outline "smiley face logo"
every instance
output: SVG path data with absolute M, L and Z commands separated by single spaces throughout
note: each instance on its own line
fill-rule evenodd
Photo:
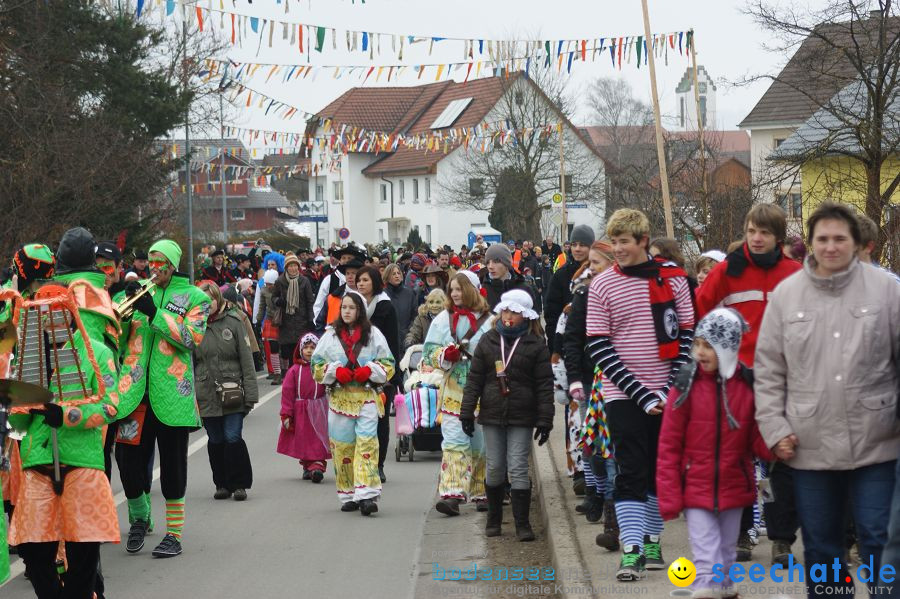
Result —
M 686 587 L 693 583 L 696 577 L 697 572 L 693 563 L 684 557 L 680 557 L 671 564 L 668 570 L 668 576 L 673 585 L 680 587 Z

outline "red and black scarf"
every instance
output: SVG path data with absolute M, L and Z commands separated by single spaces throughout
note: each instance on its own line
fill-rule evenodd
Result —
M 644 263 L 623 268 L 616 264 L 615 269 L 622 275 L 648 279 L 650 303 L 659 350 L 660 359 L 675 359 L 679 353 L 679 327 L 676 304 L 671 285 L 665 280 L 677 277 L 687 277 L 686 271 L 661 257 L 657 257 Z
M 351 331 L 344 328 L 340 333 L 338 338 L 347 357 L 349 365 L 357 365 L 357 355 L 359 351 L 361 343 L 361 329 L 357 327 Z

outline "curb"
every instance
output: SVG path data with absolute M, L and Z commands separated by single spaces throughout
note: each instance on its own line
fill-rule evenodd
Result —
M 564 475 L 559 471 L 556 463 L 552 456 L 554 451 L 563 451 L 553 442 L 565 425 L 563 410 L 557 409 L 554 419 L 554 434 L 545 446 L 534 445 L 532 456 L 537 474 L 535 486 L 542 510 L 543 520 L 557 581 L 562 592 L 558 595 L 564 598 L 575 597 L 594 597 L 592 582 L 587 563 L 581 549 L 575 529 L 575 524 L 571 511 L 567 509 L 563 485 Z

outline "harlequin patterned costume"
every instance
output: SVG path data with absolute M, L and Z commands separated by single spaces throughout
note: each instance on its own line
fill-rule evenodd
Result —
M 118 417 L 118 403 L 115 346 L 110 347 L 106 341 L 115 338 L 118 325 L 108 296 L 103 289 L 104 274 L 79 271 L 58 276 L 56 281 L 67 285 L 75 296 L 86 339 L 79 329 L 73 333 L 73 346 L 81 362 L 86 388 L 93 394 L 99 393 L 101 384 L 90 363 L 88 347 L 92 349 L 104 390 L 99 402 L 62 407 L 62 425 L 56 429 L 63 483 L 61 494 L 54 489 L 51 478 L 53 459 L 51 432 L 44 415 L 22 412 L 10 414 L 10 423 L 15 428 L 26 433 L 20 447 L 24 478 L 19 489 L 10 529 L 9 542 L 17 545 L 31 575 L 31 581 L 38 594 L 58 589 L 60 583 L 54 565 L 59 541 L 64 541 L 68 566 L 64 581 L 68 590 L 92 588 L 101 542 L 119 543 L 119 528 L 111 488 L 104 471 L 103 428 Z M 62 392 L 81 390 L 80 383 L 63 386 Z M 60 373 L 77 372 L 77 366 L 63 366 Z M 56 394 L 60 390 L 53 384 L 50 389 Z
M 371 368 L 371 377 L 363 384 L 353 381 L 343 385 L 337 384 L 336 371 L 338 367 L 353 367 L 333 328 L 329 326 L 319 342 L 311 361 L 314 379 L 328 387 L 329 407 L 328 428 L 330 449 L 333 457 L 338 497 L 342 503 L 377 499 L 381 493 L 381 483 L 378 473 L 378 455 L 377 422 L 385 409 L 376 386 L 385 384 L 394 375 L 395 363 L 385 338 L 377 328 L 371 327 L 369 342 L 359 349 L 356 364 Z
M 202 290 L 191 285 L 187 276 L 176 270 L 165 288 L 157 288 L 151 298 L 156 311 L 151 320 L 145 313 L 136 310 L 131 320 L 123 323 L 123 358 L 118 387 L 122 417 L 116 447 L 116 458 L 124 491 L 128 501 L 130 518 L 149 524 L 151 506 L 146 490 L 149 486 L 148 465 L 154 453 L 154 444 L 159 448 L 160 484 L 166 503 L 167 534 L 180 540 L 184 519 L 184 498 L 187 481 L 187 445 L 189 431 L 201 426 L 195 395 L 192 353 L 201 343 L 205 334 L 210 307 L 210 299 Z M 148 253 L 162 253 L 170 263 L 169 268 L 177 268 L 181 258 L 181 250 L 173 241 L 161 240 L 152 245 Z M 129 443 L 122 440 L 122 430 L 140 432 L 136 440 Z M 124 294 L 116 300 L 125 300 Z
M 423 348 L 423 365 L 446 372 L 439 396 L 440 421 L 442 436 L 442 460 L 439 487 L 439 492 L 442 499 L 452 498 L 480 502 L 486 499 L 484 484 L 486 463 L 483 433 L 480 425 L 476 423 L 474 435 L 470 438 L 462 430 L 459 420 L 462 397 L 471 362 L 465 355 L 458 362 L 448 362 L 443 359 L 444 352 L 450 344 L 458 346 L 468 333 L 471 325 L 468 317 L 457 318 L 455 334 L 451 334 L 451 313 L 444 311 L 437 315 L 431 323 Z M 465 350 L 469 355 L 473 354 L 482 335 L 491 329 L 491 318 L 485 318 L 474 335 L 469 340 Z M 473 313 L 475 321 L 481 317 L 481 313 Z

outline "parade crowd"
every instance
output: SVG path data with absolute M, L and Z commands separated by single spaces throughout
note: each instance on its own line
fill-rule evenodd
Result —
M 686 517 L 697 576 L 691 588 L 695 599 L 737 598 L 734 582 L 714 580 L 712 565 L 749 561 L 762 529 L 772 542 L 772 564 L 843 564 L 839 581 L 809 588 L 809 597 L 847 593 L 849 562 L 900 565 L 900 526 L 898 386 L 900 379 L 900 278 L 871 261 L 878 226 L 846 205 L 825 202 L 808 215 L 804 237 L 788 237 L 785 213 L 774 204 L 756 204 L 745 217 L 743 238 L 686 262 L 679 241 L 653 237 L 645 214 L 626 208 L 609 215 L 603 232 L 577 225 L 561 247 L 553 239 L 434 248 L 273 248 L 260 239 L 244 253 L 205 247 L 192 285 L 179 244 L 163 238 L 144 250 L 96 240 L 84 227 L 19 247 L 5 276 L 1 322 L 19 322 L 16 310 L 59 292 L 74 298 L 80 323 L 70 342 L 85 388 L 81 395 L 48 379 L 53 401 L 10 410 L 9 470 L 1 472 L 10 551 L 19 552 L 38 598 L 104 596 L 99 545 L 122 542 L 110 481 L 114 461 L 127 501 L 129 527 L 123 550 L 138 554 L 154 525 L 166 529 L 152 556 L 165 559 L 183 553 L 189 433 L 205 428 L 214 500 L 246 501 L 253 482 L 252 463 L 241 429 L 267 384 L 281 388 L 280 429 L 274 450 L 297 461 L 297 476 L 316 485 L 332 476 L 340 510 L 370 516 L 391 506 L 380 502 L 392 419 L 403 452 L 437 430 L 442 453 L 435 510 L 459 518 L 464 502 L 485 513 L 485 536 L 502 535 L 503 511 L 509 505 L 518 541 L 532 541 L 530 452 L 555 434 L 564 439 L 573 493 L 584 498 L 575 508 L 588 524 L 603 523 L 595 543 L 605 551 L 621 552 L 616 580 L 630 583 L 665 568 L 664 521 Z M 1 357 L 2 375 L 13 379 L 28 350 L 14 347 Z M 158 465 L 165 520 L 153 519 L 152 470 Z M 556 407 L 564 412 L 565 429 L 553 430 Z M 804 555 L 792 554 L 800 530 Z

